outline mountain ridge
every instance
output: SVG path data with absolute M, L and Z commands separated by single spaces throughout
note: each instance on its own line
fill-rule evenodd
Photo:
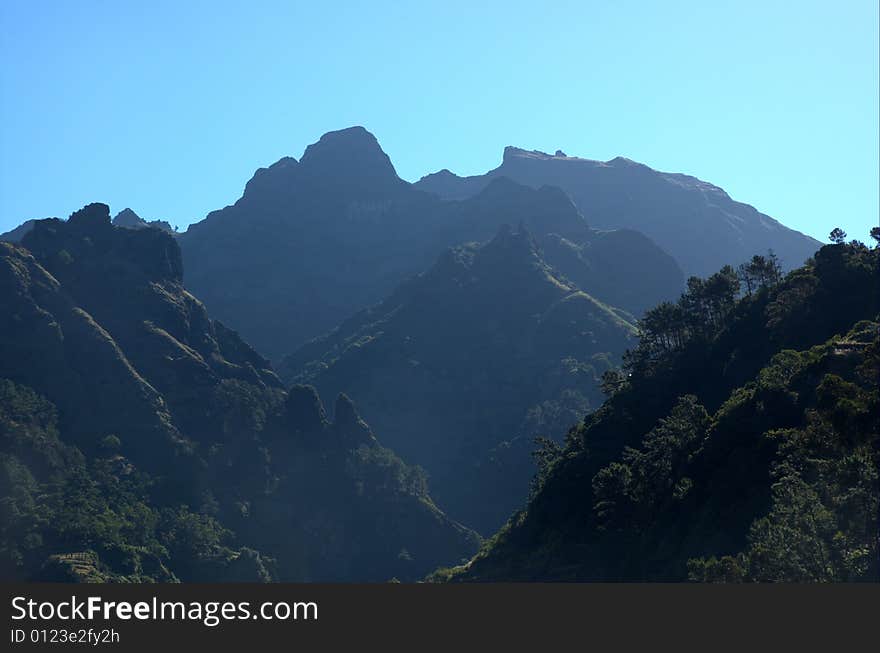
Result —
M 444 201 L 399 179 L 390 160 L 373 135 L 360 127 L 329 133 L 310 146 L 300 161 L 288 156 L 254 174 L 239 201 L 210 214 L 179 237 L 187 268 L 187 282 L 219 318 L 242 332 L 261 352 L 277 360 L 308 340 L 327 332 L 356 311 L 380 301 L 405 279 L 422 272 L 426 261 L 433 260 L 446 248 L 465 242 L 491 240 L 501 223 L 525 223 L 538 239 L 557 232 L 581 245 L 596 235 L 565 193 L 550 186 L 533 189 L 505 179 L 494 180 L 473 197 L 462 201 Z M 579 282 L 605 302 L 635 313 L 679 292 L 685 281 L 676 263 L 658 248 L 639 243 L 632 245 L 640 251 L 639 265 L 651 274 L 630 274 L 615 284 L 625 292 L 615 294 L 615 285 L 588 287 L 598 275 L 582 275 Z M 613 256 L 629 259 L 627 237 L 617 238 Z M 584 266 L 588 257 L 583 249 L 579 264 Z
M 5 579 L 98 581 L 361 580 L 415 579 L 444 559 L 461 559 L 477 549 L 477 535 L 448 517 L 433 503 L 423 474 L 382 445 L 347 396 L 336 397 L 336 419 L 328 420 L 314 388 L 284 388 L 271 366 L 233 331 L 208 316 L 205 306 L 184 287 L 182 257 L 176 238 L 160 229 L 114 227 L 107 205 L 94 203 L 63 220 L 39 220 L 20 245 L 0 243 L 0 486 L 9 498 L 11 524 L 0 531 L 0 565 Z
M 531 498 L 467 565 L 438 571 L 433 580 L 474 581 L 854 582 L 880 579 L 880 554 L 877 547 L 880 524 L 880 458 L 878 382 L 880 378 L 880 250 L 856 242 L 824 246 L 801 267 L 784 276 L 770 275 L 742 290 L 731 268 L 688 288 L 675 305 L 659 305 L 645 316 L 638 345 L 625 356 L 623 370 L 606 378 L 607 401 L 570 431 L 563 446 L 545 444 Z
M 307 344 L 280 364 L 280 373 L 287 382 L 313 384 L 324 394 L 344 393 L 357 402 L 367 421 L 376 426 L 395 450 L 426 468 L 431 475 L 433 492 L 442 506 L 458 519 L 486 533 L 501 524 L 517 501 L 526 495 L 531 474 L 531 441 L 537 434 L 561 438 L 566 427 L 562 416 L 583 413 L 599 398 L 598 379 L 624 351 L 635 328 L 624 317 L 564 279 L 544 261 L 538 243 L 528 231 L 503 225 L 493 239 L 483 244 L 470 243 L 446 250 L 427 271 L 403 283 L 382 302 L 356 314 L 330 333 Z M 478 506 L 471 497 L 484 497 Z
M 690 175 L 657 171 L 645 165 L 620 156 L 604 161 L 568 156 L 558 150 L 555 155 L 508 146 L 504 148 L 501 164 L 483 175 L 460 177 L 446 170 L 423 176 L 414 186 L 447 198 L 463 199 L 471 196 L 496 177 L 504 176 L 533 187 L 547 184 L 557 186 L 566 191 L 591 224 L 599 228 L 631 228 L 644 233 L 675 257 L 688 275 L 707 276 L 726 264 L 738 265 L 756 252 L 774 249 L 787 270 L 797 267 L 820 246 L 819 242 L 785 226 L 747 204 L 735 201 L 720 187 Z

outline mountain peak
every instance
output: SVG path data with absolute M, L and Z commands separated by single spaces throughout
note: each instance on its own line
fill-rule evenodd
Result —
M 146 221 L 141 218 L 130 208 L 125 208 L 116 215 L 112 220 L 112 225 L 119 227 L 138 228 L 146 225 Z
M 139 216 L 130 208 L 125 208 L 112 219 L 111 224 L 116 227 L 138 230 L 150 227 L 159 229 L 168 233 L 173 234 L 175 230 L 170 223 L 164 220 L 153 220 L 148 222 Z
M 294 157 L 285 156 L 266 168 L 259 168 L 247 183 L 244 192 L 244 197 L 274 196 L 292 186 L 299 164 Z
M 369 193 L 386 190 L 390 187 L 405 184 L 398 176 L 388 155 L 384 152 L 375 136 L 360 125 L 326 133 L 317 142 L 307 147 L 300 162 L 300 172 L 314 183 L 336 187 L 340 185 L 359 192 Z
M 506 176 L 496 176 L 474 197 L 475 201 L 485 206 L 486 210 L 505 216 L 505 220 L 513 224 L 524 224 L 537 234 L 544 234 L 554 232 L 568 238 L 583 238 L 588 231 L 587 222 L 577 209 L 569 196 L 556 186 L 542 186 L 535 188 L 523 185 Z
M 622 168 L 640 169 L 646 172 L 657 173 L 652 169 L 646 165 L 623 156 L 618 156 L 606 162 L 606 165 Z
M 459 179 L 458 175 L 457 175 L 446 168 L 444 168 L 434 173 L 431 173 L 422 177 L 422 180 L 434 177 L 441 179 L 452 179 L 450 178 Z
M 111 226 L 110 217 L 110 210 L 108 205 L 101 203 L 91 203 L 76 211 L 69 216 L 68 224 L 72 227 L 88 230 L 95 229 L 102 229 Z
M 505 176 L 530 187 L 555 186 L 565 192 L 592 227 L 602 229 L 629 229 L 641 232 L 673 257 L 687 275 L 709 276 L 725 264 L 737 264 L 770 247 L 776 252 L 786 270 L 797 265 L 815 252 L 820 243 L 779 223 L 751 206 L 734 200 L 719 187 L 690 175 L 660 171 L 628 158 L 617 156 L 606 161 L 566 155 L 561 149 L 553 154 L 510 146 L 504 148 L 503 163 L 484 174 L 462 178 L 438 174 L 425 177 L 414 185 L 417 189 L 431 192 L 445 199 L 463 200 L 476 196 L 496 177 Z M 702 233 L 700 248 L 679 237 L 682 232 Z M 570 236 L 558 231 L 565 239 Z

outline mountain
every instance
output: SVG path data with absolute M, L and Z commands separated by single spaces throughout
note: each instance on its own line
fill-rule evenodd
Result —
M 537 242 L 524 228 L 516 232 L 505 225 L 487 245 L 469 244 L 447 250 L 428 271 L 402 284 L 382 302 L 353 316 L 330 334 L 314 340 L 283 361 L 279 370 L 286 381 L 313 384 L 324 395 L 346 394 L 355 400 L 366 418 L 401 455 L 425 467 L 431 477 L 432 490 L 441 506 L 457 519 L 485 533 L 495 530 L 525 497 L 534 468 L 530 455 L 536 435 L 561 436 L 569 425 L 601 401 L 597 383 L 628 345 L 634 330 L 627 313 L 609 307 L 562 278 L 543 259 Z
M 688 175 L 660 172 L 621 156 L 606 162 L 567 156 L 559 150 L 553 155 L 506 146 L 501 165 L 483 175 L 460 178 L 446 169 L 423 177 L 414 187 L 451 199 L 462 199 L 474 196 L 496 178 L 505 177 L 532 187 L 555 186 L 564 190 L 593 227 L 633 229 L 643 233 L 676 259 L 687 275 L 706 276 L 727 264 L 738 265 L 757 253 L 773 249 L 786 269 L 798 267 L 821 246 L 816 240 L 788 228 L 749 205 L 732 200 L 721 188 Z
M 155 227 L 160 229 L 169 233 L 174 233 L 172 226 L 166 221 L 159 220 L 147 221 L 141 218 L 130 208 L 125 208 L 112 219 L 113 226 L 135 229 L 139 229 L 147 227 Z
M 16 243 L 21 241 L 25 234 L 27 234 L 33 227 L 36 220 L 31 219 L 24 222 L 15 228 L 7 232 L 0 234 L 0 241 L 11 242 Z
M 569 434 L 564 446 L 545 446 L 532 498 L 469 564 L 436 572 L 434 580 L 475 581 L 772 581 L 807 582 L 880 580 L 880 481 L 880 395 L 880 250 L 855 243 L 824 246 L 802 266 L 785 276 L 761 273 L 741 292 L 731 268 L 690 286 L 677 303 L 664 303 L 646 313 L 638 346 L 626 355 L 623 372 L 606 378 L 610 397 Z
M 174 229 L 167 221 L 157 220 L 148 222 L 139 217 L 134 211 L 129 208 L 125 208 L 114 217 L 111 222 L 115 226 L 137 229 L 143 228 L 149 226 L 158 228 L 169 233 L 174 233 Z M 24 222 L 14 229 L 10 231 L 0 234 L 0 241 L 3 241 L 16 243 L 21 242 L 25 235 L 31 231 L 37 220 L 32 219 Z
M 182 257 L 176 239 L 160 229 L 113 227 L 107 205 L 92 203 L 66 220 L 38 220 L 19 246 L 0 242 L 0 484 L 5 504 L 0 536 L 0 567 L 4 578 L 34 580 L 359 580 L 415 579 L 445 560 L 457 561 L 476 550 L 478 536 L 446 517 L 431 500 L 423 473 L 383 447 L 346 397 L 337 397 L 334 421 L 326 419 L 320 399 L 311 387 L 284 388 L 270 365 L 231 330 L 208 316 L 205 306 L 182 286 Z
M 237 330 L 264 355 L 277 359 L 311 339 L 324 334 L 357 311 L 383 300 L 404 280 L 420 272 L 447 248 L 464 242 L 489 240 L 503 223 L 524 223 L 540 242 L 554 234 L 568 241 L 559 248 L 566 258 L 565 274 L 576 276 L 582 288 L 599 299 L 633 313 L 680 293 L 685 281 L 678 264 L 643 235 L 628 231 L 608 235 L 592 229 L 563 192 L 552 188 L 530 189 L 500 178 L 466 201 L 445 201 L 400 179 L 375 137 L 360 126 L 326 134 L 307 148 L 300 161 L 286 156 L 268 168 L 258 170 L 235 205 L 213 212 L 179 237 L 185 263 L 187 284 L 219 318 Z
M 599 230 L 592 228 L 565 194 L 557 188 L 548 186 L 533 189 L 500 176 L 492 181 L 480 192 L 468 200 L 446 202 L 447 210 L 454 211 L 454 217 L 446 220 L 452 231 L 445 239 L 452 244 L 470 241 L 482 242 L 491 238 L 503 224 L 517 224 L 526 227 L 541 248 L 545 261 L 581 288 L 602 301 L 637 316 L 658 302 L 676 297 L 684 285 L 684 276 L 676 262 L 644 234 L 628 229 Z

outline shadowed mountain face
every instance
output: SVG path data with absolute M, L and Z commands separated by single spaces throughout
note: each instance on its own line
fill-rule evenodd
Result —
M 880 482 L 880 328 L 880 249 L 856 243 L 823 246 L 805 265 L 781 279 L 767 279 L 741 296 L 729 291 L 709 314 L 704 301 L 716 292 L 707 285 L 692 284 L 671 313 L 662 306 L 651 312 L 648 329 L 626 360 L 625 369 L 608 400 L 571 432 L 563 449 L 547 451 L 530 501 L 469 564 L 438 573 L 435 578 L 474 581 L 545 581 L 877 582 L 880 578 Z
M 634 229 L 643 233 L 674 257 L 688 275 L 707 276 L 727 264 L 736 265 L 748 259 L 757 252 L 773 249 L 786 270 L 799 266 L 821 245 L 814 239 L 787 228 L 748 205 L 733 200 L 721 189 L 691 176 L 660 172 L 622 157 L 606 162 L 570 157 L 558 151 L 555 155 L 506 147 L 501 166 L 483 175 L 463 178 L 445 170 L 424 177 L 414 186 L 445 198 L 462 199 L 476 195 L 495 178 L 506 177 L 531 187 L 556 186 L 564 190 L 593 227 Z
M 304 342 L 330 330 L 353 313 L 385 298 L 403 280 L 420 272 L 446 248 L 465 242 L 490 240 L 501 224 L 525 224 L 541 245 L 552 235 L 566 239 L 564 274 L 576 277 L 582 288 L 602 300 L 635 314 L 660 300 L 675 296 L 683 286 L 683 275 L 675 262 L 645 237 L 629 231 L 610 236 L 592 230 L 563 192 L 552 188 L 528 188 L 502 178 L 465 201 L 447 201 L 421 191 L 398 178 L 389 159 L 373 136 L 360 126 L 327 134 L 308 148 L 300 161 L 287 157 L 256 173 L 246 186 L 244 194 L 234 205 L 210 214 L 179 237 L 185 260 L 187 285 L 203 299 L 214 314 L 241 332 L 259 351 L 274 358 L 288 353 Z M 547 246 L 548 263 L 556 264 Z M 629 260 L 629 270 L 619 264 Z
M 435 578 L 473 580 L 877 580 L 878 487 L 878 251 L 855 242 L 822 247 L 706 183 L 689 176 L 661 173 L 622 158 L 601 162 L 508 148 L 499 169 L 462 179 L 445 170 L 412 185 L 400 179 L 372 133 L 356 127 L 326 134 L 297 160 L 287 157 L 255 173 L 238 201 L 176 235 L 168 224 L 92 203 L 65 219 L 29 220 L 0 244 L 0 578 L 28 580 L 152 581 L 415 581 L 439 566 L 463 564 Z M 804 266 L 782 276 L 771 259 L 754 258 L 743 289 L 733 268 L 684 284 L 684 272 L 703 274 L 770 248 L 788 268 L 811 256 Z M 472 527 L 486 534 L 502 529 L 471 562 L 481 540 Z M 277 376 L 266 355 L 281 359 Z M 334 400 L 329 415 L 320 397 Z
M 616 361 L 632 339 L 633 327 L 620 315 L 557 274 L 542 258 L 536 241 L 527 233 L 504 227 L 486 246 L 466 245 L 445 252 L 429 271 L 403 284 L 383 302 L 354 316 L 328 335 L 311 342 L 282 363 L 282 374 L 287 380 L 314 384 L 323 395 L 345 393 L 357 402 L 368 421 L 376 426 L 393 449 L 429 470 L 433 494 L 452 516 L 488 534 L 498 527 L 525 498 L 534 469 L 530 457 L 536 435 L 561 437 L 570 425 L 601 402 L 596 380 Z
M 121 580 L 386 580 L 391 577 L 417 578 L 444 560 L 457 560 L 475 550 L 476 535 L 447 518 L 431 501 L 422 474 L 382 447 L 346 397 L 337 398 L 335 421 L 327 420 L 317 395 L 310 387 L 285 390 L 268 363 L 229 329 L 209 318 L 204 306 L 183 287 L 181 253 L 174 238 L 160 229 L 113 227 L 106 204 L 91 204 L 66 220 L 38 220 L 19 246 L 0 242 L 0 488 L 13 502 L 14 523 L 0 532 L 0 566 L 3 578 Z
M 209 214 L 204 221 L 190 226 L 180 239 L 186 262 L 187 285 L 201 296 L 213 312 L 243 333 L 259 350 L 271 356 L 280 356 L 304 341 L 332 328 L 356 309 L 377 301 L 401 279 L 420 270 L 415 260 L 422 252 L 412 251 L 412 232 L 427 228 L 428 206 L 438 203 L 427 195 L 413 191 L 398 176 L 373 137 L 363 129 L 355 128 L 325 135 L 319 142 L 309 147 L 301 162 L 288 157 L 254 174 L 241 199 L 232 206 Z
M 27 220 L 15 228 L 7 232 L 0 234 L 0 241 L 16 243 L 21 241 L 24 236 L 32 229 L 36 220 Z

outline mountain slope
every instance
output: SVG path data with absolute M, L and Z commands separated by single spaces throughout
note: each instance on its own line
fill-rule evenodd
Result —
M 161 230 L 112 227 L 107 206 L 93 203 L 65 220 L 39 220 L 20 246 L 0 242 L 0 482 L 10 500 L 10 521 L 0 529 L 0 560 L 4 578 L 75 580 L 386 580 L 391 577 L 416 578 L 443 559 L 458 559 L 474 551 L 477 536 L 449 519 L 432 503 L 422 474 L 382 447 L 345 397 L 338 398 L 335 421 L 325 420 L 318 396 L 307 387 L 285 391 L 271 367 L 232 331 L 208 317 L 204 306 L 183 287 L 181 253 L 174 238 Z
M 529 455 L 535 435 L 560 435 L 559 421 L 583 414 L 598 397 L 597 380 L 627 346 L 633 327 L 614 311 L 566 281 L 561 281 L 544 261 L 532 235 L 504 227 L 486 246 L 466 245 L 447 251 L 429 271 L 403 284 L 383 302 L 352 317 L 333 332 L 312 342 L 285 360 L 280 369 L 287 380 L 314 384 L 324 394 L 344 393 L 356 400 L 369 422 L 375 425 L 393 448 L 430 471 L 434 496 L 457 519 L 486 532 L 498 527 L 525 495 L 532 469 Z
M 607 162 L 570 157 L 558 151 L 555 155 L 506 147 L 501 165 L 483 175 L 461 178 L 446 170 L 423 177 L 415 186 L 444 198 L 461 199 L 473 196 L 494 179 L 504 177 L 534 187 L 546 185 L 557 186 L 568 194 L 592 226 L 599 228 L 619 228 L 634 229 L 645 234 L 676 259 L 687 275 L 707 276 L 726 264 L 739 265 L 755 253 L 773 249 L 786 269 L 797 267 L 818 249 L 820 243 L 809 237 L 790 229 L 746 204 L 734 201 L 720 188 L 691 176 L 656 171 L 642 164 L 620 157 Z
M 356 309 L 378 300 L 401 279 L 418 271 L 414 259 L 422 252 L 412 251 L 408 236 L 414 228 L 424 228 L 429 196 L 412 191 L 397 176 L 375 139 L 360 127 L 327 134 L 308 148 L 301 163 L 288 157 L 256 173 L 235 205 L 209 214 L 203 221 L 190 226 L 180 240 L 187 266 L 187 282 L 216 314 L 242 332 L 259 350 L 273 357 L 285 354 L 304 341 L 332 328 Z
M 27 220 L 15 228 L 7 232 L 0 234 L 0 241 L 16 243 L 21 241 L 24 236 L 32 229 L 36 220 L 30 219 L 32 220 Z
M 400 282 L 421 271 L 445 249 L 464 242 L 489 240 L 503 223 L 524 223 L 539 241 L 554 233 L 582 247 L 588 240 L 598 247 L 582 249 L 574 268 L 588 267 L 600 245 L 605 259 L 633 261 L 634 271 L 611 284 L 598 263 L 587 277 L 606 281 L 582 288 L 602 300 L 634 313 L 680 292 L 685 280 L 676 263 L 644 237 L 626 232 L 604 239 L 590 228 L 568 198 L 554 188 L 529 189 L 501 179 L 467 201 L 444 201 L 401 180 L 373 135 L 359 126 L 326 134 L 308 148 L 300 161 L 287 157 L 256 173 L 235 205 L 214 212 L 179 236 L 185 262 L 187 284 L 220 319 L 242 333 L 250 343 L 267 356 L 278 359 L 310 339 L 327 332 L 355 312 L 383 300 Z
M 676 306 L 661 306 L 646 315 L 639 346 L 626 356 L 625 374 L 608 384 L 611 395 L 604 405 L 569 433 L 565 448 L 545 448 L 534 497 L 468 565 L 434 575 L 437 580 L 596 580 L 829 581 L 878 580 L 880 572 L 877 544 L 880 533 L 880 423 L 880 344 L 877 320 L 880 309 L 880 251 L 856 244 L 824 246 L 807 264 L 778 282 L 769 277 L 754 291 L 736 301 L 733 284 L 706 283 L 692 286 Z

